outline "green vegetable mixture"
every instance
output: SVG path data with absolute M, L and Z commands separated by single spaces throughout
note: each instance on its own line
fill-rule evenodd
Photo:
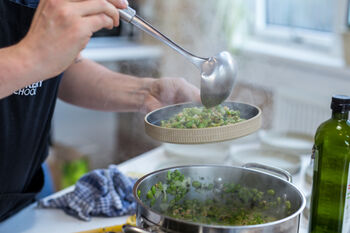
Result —
M 226 106 L 219 105 L 212 108 L 199 107 L 185 108 L 179 113 L 172 117 L 168 120 L 161 121 L 161 126 L 169 128 L 200 128 L 215 127 L 227 125 L 236 123 L 245 120 L 240 118 L 240 112 L 233 110 Z
M 265 192 L 259 191 L 258 189 L 245 187 L 239 184 L 224 184 L 222 189 L 219 191 L 215 189 L 213 184 L 205 184 L 201 182 L 187 178 L 177 170 L 172 172 L 168 171 L 166 183 L 159 182 L 151 187 L 151 189 L 147 192 L 146 197 L 151 207 L 157 205 L 163 214 L 179 219 L 206 224 L 223 225 L 252 225 L 265 223 L 277 220 L 285 217 L 291 214 L 291 202 L 283 197 L 277 196 L 275 190 L 269 189 Z M 192 192 L 199 192 L 202 197 L 211 197 L 203 200 L 199 200 L 194 198 L 185 197 L 192 187 Z M 141 199 L 141 192 L 138 190 L 138 195 Z

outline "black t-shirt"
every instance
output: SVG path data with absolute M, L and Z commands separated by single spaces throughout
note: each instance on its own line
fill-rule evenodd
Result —
M 58 88 L 60 81 L 60 76 L 47 80 L 37 82 L 16 91 L 11 95 L 0 100 L 0 221 L 13 214 L 34 200 L 35 194 L 41 189 L 43 182 L 43 177 L 41 169 L 41 165 L 47 156 L 48 150 L 48 143 L 51 121 L 56 101 Z M 0 0 L 0 48 L 6 47 L 14 44 L 21 40 L 25 35 L 29 28 L 35 9 L 7 0 Z

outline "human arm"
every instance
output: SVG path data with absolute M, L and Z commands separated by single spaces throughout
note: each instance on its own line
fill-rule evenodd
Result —
M 163 78 L 159 79 L 147 78 L 139 78 L 114 72 L 90 60 L 81 58 L 77 63 L 71 65 L 64 74 L 60 86 L 59 93 L 59 97 L 66 102 L 83 107 L 97 110 L 108 111 L 133 111 L 148 112 L 157 108 L 170 104 L 189 101 L 200 101 L 199 90 L 195 87 L 182 79 L 176 78 Z
M 121 0 L 96 0 L 92 1 L 86 0 L 79 1 L 71 0 L 41 0 L 37 9 L 28 32 L 24 38 L 18 43 L 12 46 L 0 49 L 0 99 L 5 97 L 17 90 L 25 86 L 35 82 L 48 79 L 57 75 L 62 72 L 71 64 L 88 42 L 93 32 L 103 28 L 111 28 L 119 24 L 119 17 L 118 8 L 125 8 L 127 5 Z
M 1 49 L 0 50 L 0 99 L 5 97 L 11 94 L 15 91 L 23 87 L 35 82 L 45 79 L 38 68 L 34 63 L 34 59 L 31 55 L 31 52 L 27 48 L 16 45 Z

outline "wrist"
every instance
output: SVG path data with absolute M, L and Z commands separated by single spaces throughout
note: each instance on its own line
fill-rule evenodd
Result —
M 139 89 L 143 96 L 142 101 L 141 101 L 139 106 L 138 107 L 138 111 L 141 112 L 145 113 L 148 112 L 148 101 L 149 99 L 152 95 L 152 89 L 153 89 L 155 85 L 153 84 L 155 83 L 157 79 L 153 78 L 149 78 L 148 77 L 144 78 L 141 78 L 139 79 L 141 83 L 141 88 Z
M 27 41 L 23 40 L 18 43 L 18 44 L 14 45 L 14 48 L 16 60 L 27 74 L 28 75 L 32 76 L 36 79 L 40 79 L 41 80 L 45 79 L 45 72 L 42 68 L 39 56 L 40 53 L 32 46 Z
M 35 70 L 35 55 L 31 56 L 32 54 L 29 49 L 21 44 L 18 44 L 13 47 L 14 54 L 14 58 L 18 65 L 19 64 L 23 69 L 23 71 L 33 71 L 34 68 Z M 36 73 L 34 72 L 28 72 L 31 73 Z
M 65 70 L 61 66 L 57 65 L 56 60 L 50 60 L 49 57 L 50 57 L 42 43 L 36 43 L 35 38 L 28 38 L 26 37 L 19 42 L 19 43 L 15 45 L 18 49 L 19 58 L 23 64 L 24 67 L 28 69 L 40 80 L 45 80 L 57 76 Z M 49 51 L 52 52 L 54 51 Z
M 40 76 L 38 71 L 40 71 L 35 64 L 32 57 L 30 53 L 26 48 L 18 44 L 1 49 L 0 50 L 0 71 L 1 69 L 0 78 L 0 98 L 2 98 L 12 94 L 15 91 L 25 86 L 37 81 L 42 80 Z
M 141 88 L 139 89 L 146 91 L 150 93 L 152 89 L 153 85 L 154 87 L 154 82 L 158 79 L 146 77 L 144 78 L 138 78 L 141 82 Z

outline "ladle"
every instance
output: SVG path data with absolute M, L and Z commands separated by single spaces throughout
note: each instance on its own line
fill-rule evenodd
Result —
M 236 63 L 229 52 L 225 51 L 221 52 L 214 57 L 204 58 L 196 56 L 179 46 L 137 15 L 135 10 L 129 7 L 127 9 L 119 10 L 121 19 L 133 25 L 161 41 L 182 55 L 199 69 L 201 73 L 201 82 L 200 93 L 202 104 L 207 107 L 213 107 L 223 102 L 231 93 L 237 73 L 237 67 Z

